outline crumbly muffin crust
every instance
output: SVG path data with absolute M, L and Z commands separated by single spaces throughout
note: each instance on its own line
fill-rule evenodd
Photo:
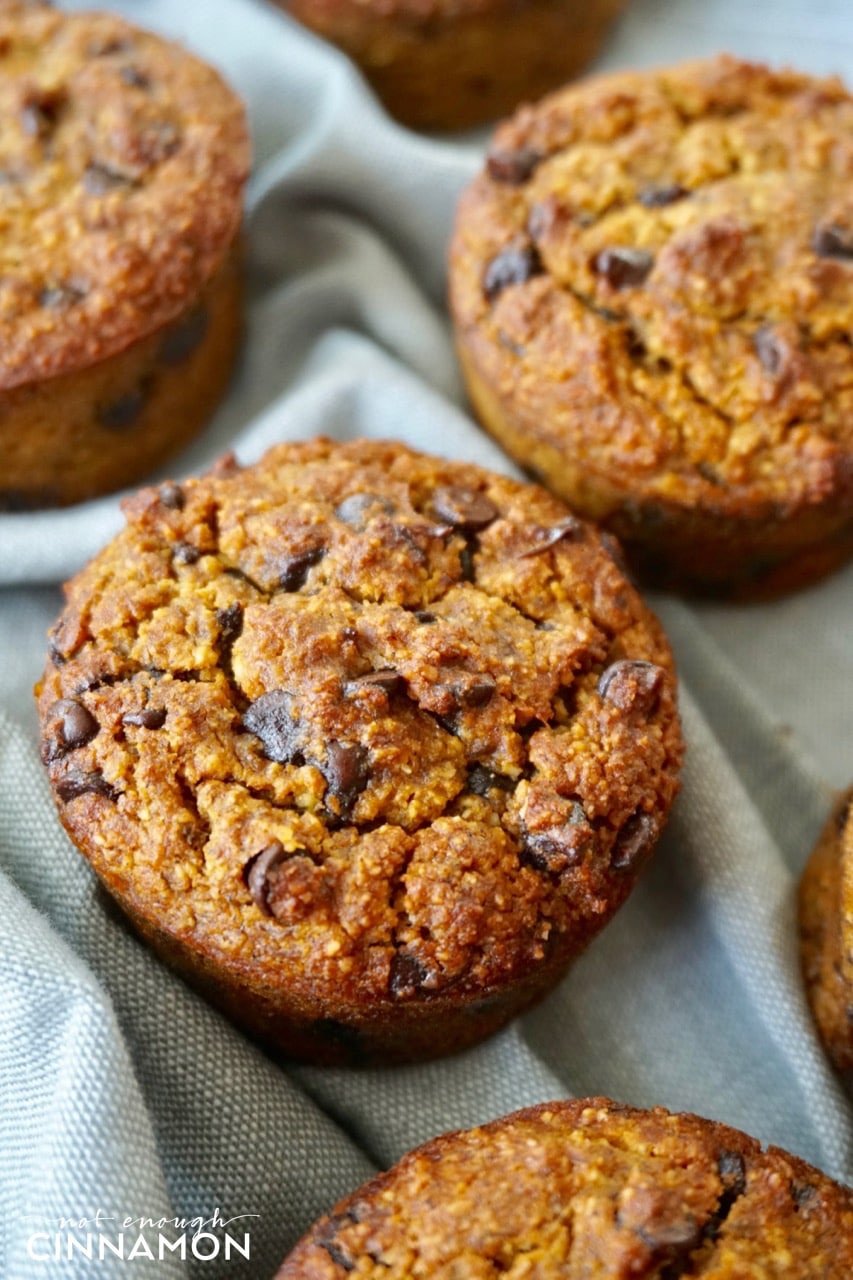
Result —
M 841 1070 L 853 1070 L 853 811 L 853 789 L 843 796 L 825 827 L 805 869 L 800 885 L 799 902 L 802 965 L 808 998 L 823 1042 L 835 1065 Z
M 278 1280 L 331 1280 L 349 1273 L 386 1280 L 411 1276 L 488 1278 L 500 1275 L 577 1280 L 606 1276 L 611 1280 L 666 1280 L 698 1276 L 719 1280 L 845 1280 L 853 1267 L 853 1194 L 801 1160 L 772 1146 L 763 1152 L 758 1142 L 737 1130 L 687 1114 L 637 1110 L 599 1098 L 548 1104 L 518 1112 L 478 1129 L 444 1135 L 407 1154 L 393 1169 L 362 1187 L 310 1230 L 278 1271 Z
M 840 83 L 722 58 L 677 68 L 597 77 L 521 110 L 495 136 L 485 170 L 461 199 L 451 258 L 451 301 L 473 401 L 487 427 L 556 492 L 618 533 L 648 581 L 710 591 L 785 589 L 835 566 L 853 549 L 853 366 L 848 343 L 853 314 L 853 100 Z
M 70 585 L 39 696 L 42 751 L 63 823 L 103 880 L 150 939 L 238 1018 L 295 1054 L 328 1059 L 430 1056 L 478 1039 L 546 990 L 625 899 L 661 831 L 674 796 L 682 750 L 670 653 L 660 628 L 614 560 L 615 549 L 547 493 L 462 463 L 430 458 L 393 443 L 319 441 L 273 448 L 257 466 L 242 470 L 229 460 L 207 477 L 145 491 L 125 504 L 128 526 Z

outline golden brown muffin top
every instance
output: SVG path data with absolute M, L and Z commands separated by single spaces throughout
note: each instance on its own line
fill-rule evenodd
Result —
M 0 5 L 0 254 L 0 386 L 9 387 L 85 367 L 113 354 L 174 318 L 193 301 L 221 262 L 240 225 L 242 193 L 250 158 L 243 107 L 218 74 L 182 49 L 106 13 L 63 14 L 47 6 L 4 0 Z
M 478 330 L 515 372 L 520 396 L 535 378 L 553 381 L 562 411 L 571 410 L 570 385 L 579 379 L 601 407 L 573 424 L 573 440 L 590 462 L 650 493 L 706 503 L 723 510 L 738 503 L 745 488 L 772 502 L 797 503 L 853 486 L 853 358 L 853 100 L 836 79 L 819 80 L 722 57 L 669 69 L 606 75 L 565 89 L 520 112 L 497 130 L 485 170 L 464 196 L 457 221 L 452 278 L 456 317 L 466 335 Z
M 125 503 L 128 526 L 70 585 L 40 695 L 43 752 L 64 824 L 98 870 L 131 906 L 226 965 L 260 968 L 295 992 L 331 982 L 357 1004 L 489 991 L 530 971 L 569 935 L 578 950 L 625 898 L 669 813 L 682 752 L 670 653 L 660 628 L 614 561 L 612 548 L 548 494 L 466 464 L 430 458 L 393 443 L 320 441 L 275 447 L 253 468 L 227 464 L 202 479 L 149 489 Z
M 662 1108 L 642 1112 L 598 1097 L 550 1104 L 524 1110 L 477 1129 L 443 1135 L 408 1154 L 393 1168 L 357 1191 L 311 1229 L 278 1271 L 278 1280 L 332 1280 L 347 1274 L 391 1280 L 414 1276 L 487 1280 L 499 1276 L 547 1280 L 666 1280 L 698 1276 L 711 1280 L 847 1280 L 853 1267 L 853 1194 L 801 1160 L 773 1147 L 763 1152 L 758 1142 L 735 1129 L 688 1114 L 671 1114 Z

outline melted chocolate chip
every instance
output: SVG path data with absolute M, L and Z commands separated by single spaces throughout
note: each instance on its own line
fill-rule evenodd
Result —
M 343 817 L 348 817 L 356 798 L 364 789 L 369 779 L 368 758 L 368 751 L 359 744 L 348 745 L 333 740 L 327 746 L 327 758 L 325 763 L 319 766 L 327 782 L 331 795 L 337 800 Z
M 57 285 L 44 288 L 40 293 L 38 299 L 40 306 L 51 310 L 62 311 L 80 302 L 86 296 L 84 290 L 74 285 L 62 283 Z
M 620 831 L 611 852 L 610 865 L 612 870 L 621 872 L 637 870 L 651 853 L 658 835 L 658 824 L 652 816 L 640 810 L 629 818 Z
M 299 756 L 304 742 L 304 728 L 298 719 L 294 717 L 291 710 L 294 698 L 287 691 L 280 689 L 263 694 L 249 706 L 242 718 L 243 727 L 261 740 L 266 758 L 279 763 L 291 763 Z
M 651 185 L 639 191 L 637 197 L 639 203 L 648 208 L 662 207 L 677 202 L 689 194 L 686 188 L 677 183 L 657 185 Z
M 69 770 L 56 786 L 56 792 L 60 799 L 66 803 L 87 793 L 93 793 L 114 801 L 120 794 L 112 785 L 107 782 L 100 770 L 87 771 L 77 770 Z
M 522 834 L 521 851 L 522 861 L 543 872 L 559 874 L 577 865 L 588 850 L 593 837 L 593 832 L 582 806 L 574 802 L 567 822 L 561 826 L 552 826 L 541 832 L 532 833 L 525 830 Z
M 418 623 L 425 625 L 433 624 L 438 620 L 435 614 L 427 610 L 415 610 L 413 616 Z
M 220 653 L 229 652 L 234 643 L 241 634 L 243 625 L 243 606 L 236 602 L 223 609 L 215 610 L 215 618 L 219 629 L 218 646 Z
M 114 401 L 100 408 L 97 415 L 99 421 L 102 426 L 110 430 L 124 430 L 134 425 L 140 416 L 149 395 L 146 389 L 139 387 L 121 396 Z
M 180 485 L 173 482 L 167 482 L 160 486 L 158 490 L 158 498 L 161 504 L 169 509 L 176 510 L 182 510 L 185 504 L 185 496 Z
M 544 158 L 541 152 L 527 146 L 521 146 L 513 149 L 497 148 L 490 151 L 487 157 L 486 165 L 489 176 L 495 181 L 512 185 L 521 185 L 527 182 Z
M 97 735 L 100 729 L 98 721 L 86 707 L 75 699 L 63 698 L 54 703 L 48 712 L 47 718 L 49 722 L 46 741 L 43 745 L 42 758 L 47 763 L 60 758 L 69 752 L 83 747 Z
M 167 713 L 165 708 L 147 707 L 139 711 L 126 713 L 122 718 L 122 724 L 138 727 L 153 731 L 161 728 L 166 721 Z
M 639 715 L 651 715 L 658 702 L 665 677 L 663 669 L 656 664 L 647 661 L 626 659 L 614 662 L 600 676 L 597 687 L 600 696 L 626 713 L 635 713 Z
M 201 344 L 209 328 L 209 313 L 206 307 L 198 306 L 165 333 L 160 343 L 159 356 L 164 363 L 171 365 L 180 364 L 191 356 Z
M 335 508 L 335 516 L 343 522 L 359 531 L 363 530 L 370 521 L 371 515 L 392 514 L 394 510 L 393 504 L 383 496 L 367 492 L 350 494 Z
M 475 548 L 470 540 L 466 540 L 459 553 L 460 561 L 460 570 L 462 581 L 472 582 L 476 582 Z
M 172 557 L 173 561 L 179 564 L 191 565 L 197 562 L 202 554 L 200 550 L 191 544 L 183 541 L 178 541 L 173 545 L 172 552 Z
M 403 998 L 414 996 L 422 989 L 424 983 L 428 976 L 428 972 L 420 962 L 412 955 L 404 951 L 396 951 L 391 961 L 389 979 L 389 990 L 392 995 Z
M 771 377 L 776 377 L 782 370 L 785 360 L 786 350 L 771 327 L 763 326 L 756 331 L 753 338 L 753 345 L 756 353 L 763 367 Z
M 513 790 L 515 785 L 514 781 L 508 776 L 498 773 L 481 764 L 476 764 L 468 770 L 467 789 L 473 794 L 485 797 L 490 791 L 495 789 L 505 792 Z
M 133 179 L 126 174 L 98 162 L 92 162 L 87 166 L 82 179 L 82 184 L 85 192 L 90 195 L 98 196 L 105 195 L 111 192 L 131 188 L 134 184 Z
M 150 78 L 138 68 L 134 66 L 129 65 L 120 68 L 119 75 L 122 81 L 128 86 L 138 88 L 144 91 L 150 90 L 151 84 Z
M 268 901 L 269 887 L 269 875 L 273 868 L 282 862 L 286 856 L 282 844 L 278 841 L 274 841 L 248 861 L 244 867 L 243 878 L 254 902 L 265 915 L 272 916 Z
M 653 255 L 646 250 L 623 246 L 603 249 L 595 257 L 592 264 L 594 272 L 603 277 L 612 288 L 617 289 L 637 286 L 643 283 L 651 271 L 654 264 Z
M 492 698 L 496 690 L 495 680 L 489 674 L 482 674 L 465 683 L 455 686 L 453 691 L 456 699 L 460 706 L 477 708 L 486 705 Z
M 814 251 L 818 256 L 844 260 L 853 260 L 853 231 L 833 223 L 824 223 L 817 227 L 814 234 L 812 244 Z
M 305 583 L 309 570 L 323 559 L 326 549 L 322 546 L 308 547 L 300 552 L 295 552 L 286 558 L 281 566 L 279 581 L 280 585 L 285 591 L 292 592 L 298 591 Z
M 524 283 L 542 272 L 543 268 L 537 250 L 532 246 L 506 248 L 489 262 L 483 277 L 483 292 L 488 302 L 493 302 L 504 289 L 510 286 Z
M 477 490 L 458 486 L 443 486 L 436 489 L 432 497 L 432 507 L 438 518 L 454 527 L 476 530 L 483 529 L 499 516 L 498 508 L 486 495 Z
M 583 535 L 585 527 L 582 521 L 573 515 L 570 515 L 549 528 L 537 531 L 535 545 L 519 553 L 521 558 L 531 557 L 543 553 L 562 541 L 569 541 L 577 539 Z
M 378 689 L 389 695 L 400 689 L 404 682 L 402 675 L 394 669 L 384 669 L 371 671 L 347 681 L 344 685 L 343 690 L 345 696 L 351 696 L 363 689 Z

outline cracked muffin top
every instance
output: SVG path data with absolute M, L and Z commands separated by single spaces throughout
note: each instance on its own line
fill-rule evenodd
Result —
M 554 386 L 554 413 L 568 431 L 575 457 L 638 494 L 739 513 L 746 493 L 782 513 L 789 504 L 820 501 L 843 489 L 849 510 L 853 482 L 853 100 L 840 83 L 723 58 L 668 69 L 597 77 L 523 108 L 497 131 L 484 172 L 462 197 L 453 252 L 452 291 L 456 320 L 501 389 L 513 379 L 520 404 L 543 379 Z
M 853 1194 L 804 1162 L 772 1146 L 763 1152 L 758 1142 L 735 1129 L 688 1114 L 673 1115 L 660 1108 L 643 1112 L 596 1097 L 527 1109 L 478 1129 L 444 1135 L 408 1154 L 393 1169 L 357 1190 L 305 1236 L 278 1272 L 278 1280 L 331 1280 L 349 1273 L 386 1280 L 412 1276 L 489 1278 L 499 1276 L 570 1280 L 666 1280 L 700 1276 L 716 1280 L 846 1280 L 853 1269 Z
M 395 443 L 317 441 L 275 447 L 258 465 L 242 469 L 229 457 L 203 478 L 147 489 L 124 503 L 128 527 L 67 587 L 68 605 L 52 632 L 51 655 L 40 691 L 41 747 L 63 823 L 111 888 L 135 911 L 226 963 L 288 975 L 290 987 L 332 982 L 338 992 L 394 1002 L 446 990 L 479 992 L 528 972 L 568 937 L 577 951 L 624 899 L 663 826 L 676 790 L 682 750 L 670 653 L 660 628 L 617 564 L 618 549 L 545 492 L 469 465 L 423 456 Z
M 247 128 L 241 103 L 214 70 L 179 47 L 105 13 L 61 13 L 45 4 L 0 0 L 0 216 L 3 224 L 0 269 L 0 386 L 6 387 L 77 370 L 116 353 L 176 317 L 195 298 L 219 266 L 239 229 L 249 157 Z

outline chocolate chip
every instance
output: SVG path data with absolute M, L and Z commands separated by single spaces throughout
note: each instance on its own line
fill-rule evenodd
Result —
M 514 149 L 496 148 L 490 151 L 487 157 L 486 165 L 489 176 L 496 181 L 513 185 L 521 185 L 527 181 L 544 158 L 541 152 L 527 146 L 523 145 Z
M 243 727 L 261 740 L 266 758 L 279 763 L 291 763 L 300 755 L 304 740 L 304 728 L 299 720 L 293 716 L 291 710 L 293 698 L 289 692 L 279 689 L 263 694 L 249 706 L 242 718 Z
M 612 850 L 610 860 L 611 869 L 619 872 L 636 870 L 651 853 L 658 835 L 658 824 L 652 816 L 640 810 L 629 818 L 620 831 Z
M 314 546 L 292 554 L 285 559 L 280 570 L 279 583 L 284 590 L 290 592 L 298 591 L 305 583 L 309 570 L 323 559 L 326 549 L 322 546 Z
M 777 376 L 782 370 L 785 361 L 786 349 L 770 326 L 763 326 L 756 331 L 753 338 L 753 345 L 756 353 L 763 367 L 771 377 Z
M 69 752 L 80 748 L 88 743 L 98 734 L 100 726 L 97 720 L 83 704 L 72 698 L 63 698 L 54 703 L 47 713 L 48 724 L 46 741 L 43 745 L 42 757 L 45 763 L 58 759 Z
M 347 1273 L 352 1272 L 355 1268 L 356 1264 L 342 1248 L 334 1242 L 332 1237 L 326 1238 L 322 1235 L 323 1227 L 315 1233 L 314 1243 L 324 1250 L 329 1256 L 334 1265 L 338 1266 Z M 334 1230 L 329 1223 L 327 1229 Z
M 853 231 L 832 223 L 824 223 L 817 227 L 814 234 L 812 244 L 814 251 L 818 256 L 846 260 L 853 259 Z
M 688 1214 L 681 1219 L 669 1222 L 663 1221 L 648 1222 L 636 1228 L 637 1235 L 656 1253 L 667 1258 L 672 1258 L 673 1253 L 679 1253 L 695 1247 L 702 1238 L 702 1229 L 694 1217 Z
M 351 696 L 360 690 L 376 688 L 389 695 L 400 689 L 404 682 L 402 675 L 394 669 L 383 669 L 365 673 L 346 682 L 343 688 L 345 696 Z
M 111 800 L 116 800 L 120 793 L 107 782 L 100 770 L 87 771 L 75 770 L 69 770 L 56 786 L 57 794 L 62 801 L 67 803 L 87 793 L 93 793 Z
M 215 614 L 215 619 L 219 628 L 218 648 L 228 652 L 241 633 L 243 625 L 243 606 L 235 602 L 223 609 L 216 609 Z
M 158 488 L 158 498 L 161 504 L 169 509 L 176 510 L 182 510 L 185 504 L 185 496 L 180 485 L 173 482 L 166 482 Z
M 65 93 L 60 90 L 35 90 L 28 95 L 21 108 L 21 119 L 25 131 L 29 136 L 44 140 L 55 128 L 66 99 Z
M 156 730 L 161 728 L 166 721 L 167 713 L 165 708 L 147 707 L 139 711 L 126 713 L 122 718 L 122 724 L 143 728 L 149 730 Z
M 396 951 L 391 961 L 389 979 L 389 990 L 392 995 L 403 998 L 414 996 L 422 989 L 424 983 L 428 976 L 428 972 L 422 964 L 412 955 L 404 951 Z
M 209 325 L 209 313 L 206 307 L 198 306 L 176 324 L 172 325 L 162 337 L 159 349 L 159 357 L 164 363 L 172 365 L 181 363 L 190 357 L 198 348 L 206 335 Z
M 85 169 L 82 180 L 84 191 L 88 194 L 96 196 L 106 195 L 114 191 L 131 188 L 134 184 L 133 178 L 124 173 L 97 162 L 91 162 Z
M 361 492 L 348 495 L 335 509 L 335 516 L 343 522 L 360 531 L 364 529 L 369 522 L 370 515 L 392 514 L 394 510 L 393 504 L 383 496 L 367 492 Z
M 38 296 L 39 305 L 47 309 L 61 311 L 80 302 L 86 296 L 85 290 L 70 284 L 63 283 L 53 286 L 45 287 Z
M 686 188 L 677 183 L 657 185 L 651 185 L 639 191 L 637 197 L 639 203 L 648 208 L 661 207 L 677 202 L 689 194 Z
M 274 841 L 248 861 L 244 867 L 243 878 L 254 902 L 265 915 L 272 916 L 268 901 L 269 887 L 269 874 L 273 868 L 282 862 L 286 856 L 282 844 L 278 841 Z
M 327 746 L 327 758 L 325 763 L 319 766 L 328 784 L 329 790 L 340 806 L 341 816 L 347 817 L 357 797 L 367 784 L 369 777 L 367 750 L 359 744 L 348 745 L 333 740 Z
M 474 583 L 476 580 L 475 548 L 469 540 L 466 541 L 459 551 L 460 565 L 461 580 Z
M 146 91 L 151 88 L 151 82 L 148 76 L 135 66 L 125 66 L 119 69 L 119 75 L 121 79 L 126 85 Z
M 603 276 L 612 288 L 617 289 L 636 286 L 643 283 L 652 269 L 654 262 L 652 254 L 645 250 L 624 246 L 618 246 L 600 251 L 593 260 L 593 269 L 598 275 Z
M 727 1191 L 740 1196 L 744 1190 L 746 1183 L 746 1176 L 745 1163 L 742 1155 L 736 1151 L 725 1149 L 718 1154 L 717 1164 L 719 1175 Z
M 460 486 L 443 486 L 436 489 L 432 496 L 432 507 L 439 519 L 455 527 L 479 530 L 493 522 L 499 515 L 498 508 L 486 495 L 475 489 L 471 489 Z
M 543 872 L 558 874 L 578 864 L 589 848 L 593 837 L 593 832 L 582 805 L 574 802 L 568 820 L 562 825 L 556 825 L 535 833 L 524 830 L 522 834 L 521 847 L 522 861 Z
M 467 682 L 457 684 L 453 690 L 455 697 L 461 706 L 478 708 L 487 704 L 493 696 L 496 690 L 495 680 L 489 674 L 484 674 L 475 677 Z
M 413 616 L 418 623 L 425 625 L 433 624 L 438 620 L 435 614 L 427 610 L 415 610 Z
M 600 676 L 597 687 L 600 696 L 624 712 L 647 716 L 652 713 L 658 702 L 665 677 L 663 669 L 656 664 L 647 661 L 626 659 L 614 662 Z
M 97 415 L 101 425 L 110 430 L 121 430 L 129 428 L 135 424 L 145 406 L 148 396 L 147 390 L 139 387 L 121 396 L 114 401 L 100 408 Z
M 585 527 L 582 521 L 572 514 L 547 529 L 541 529 L 537 531 L 535 545 L 519 553 L 521 559 L 541 554 L 562 541 L 569 541 L 577 539 L 583 535 Z
M 522 284 L 542 272 L 543 268 L 538 253 L 533 246 L 510 247 L 497 254 L 488 264 L 483 279 L 483 292 L 488 302 L 493 302 L 504 289 L 513 285 Z
M 510 777 L 496 772 L 481 764 L 476 764 L 468 770 L 467 789 L 473 794 L 485 797 L 491 791 L 496 789 L 506 792 L 513 790 L 516 784 Z
M 178 541 L 173 544 L 172 551 L 172 558 L 175 563 L 189 565 L 195 564 L 199 559 L 202 554 L 200 550 L 191 544 L 183 541 Z

